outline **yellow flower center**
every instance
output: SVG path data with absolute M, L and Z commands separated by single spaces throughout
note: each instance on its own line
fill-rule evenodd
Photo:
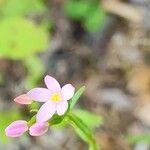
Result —
M 52 95 L 51 100 L 55 102 L 59 102 L 61 99 L 61 98 L 60 94 L 56 93 Z

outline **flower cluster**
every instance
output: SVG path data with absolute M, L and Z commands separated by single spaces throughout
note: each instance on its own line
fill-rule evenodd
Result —
M 38 102 L 42 102 L 44 103 L 38 111 L 36 115 L 36 123 L 35 123 L 31 125 L 27 122 L 23 120 L 21 120 L 15 121 L 8 126 L 5 130 L 6 137 L 7 136 L 12 137 L 16 137 L 20 136 L 25 132 L 29 130 L 29 134 L 33 136 L 38 136 L 42 135 L 46 132 L 47 132 L 49 125 L 48 120 L 56 113 L 60 116 L 64 115 L 68 108 L 68 100 L 69 100 L 73 97 L 75 90 L 75 89 L 71 84 L 67 84 L 62 87 L 62 89 L 60 85 L 56 79 L 48 75 L 44 78 L 45 85 L 46 83 L 47 88 L 43 88 L 39 87 L 40 88 L 35 88 L 31 90 L 25 94 L 21 95 L 14 99 L 14 101 L 20 104 L 26 104 L 24 105 L 31 104 L 33 100 L 34 101 Z

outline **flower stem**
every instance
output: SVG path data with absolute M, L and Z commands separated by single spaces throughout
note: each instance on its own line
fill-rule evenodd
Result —
M 76 132 L 85 142 L 89 144 L 89 150 L 99 150 L 98 145 L 97 147 L 96 141 L 91 129 L 79 118 L 74 114 L 72 113 L 68 113 L 67 115 L 68 119 L 69 117 L 70 123 L 74 128 Z

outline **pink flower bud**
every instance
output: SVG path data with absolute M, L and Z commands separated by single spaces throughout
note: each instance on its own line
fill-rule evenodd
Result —
M 29 132 L 30 135 L 33 136 L 40 136 L 47 132 L 48 130 L 49 123 L 45 122 L 39 122 L 37 123 L 36 123 L 30 127 Z
M 28 130 L 28 126 L 26 121 L 22 120 L 17 120 L 19 121 L 15 121 L 10 124 L 5 130 L 5 132 L 6 136 L 11 137 L 18 137 L 22 135 L 22 134 Z
M 27 105 L 32 103 L 32 99 L 30 97 L 25 94 L 21 95 L 15 98 L 14 101 L 17 103 Z

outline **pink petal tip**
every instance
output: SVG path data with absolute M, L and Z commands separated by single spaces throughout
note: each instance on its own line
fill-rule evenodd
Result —
M 48 126 L 50 125 L 46 122 L 39 122 L 41 123 L 36 123 L 31 126 L 29 130 L 29 134 L 32 136 L 41 136 L 48 131 Z
M 44 81 L 48 89 L 52 92 L 60 92 L 61 88 L 59 82 L 54 78 L 48 75 L 46 75 L 44 79 Z
M 26 94 L 22 94 L 24 95 L 21 95 L 15 98 L 14 101 L 17 103 L 25 105 L 28 105 L 32 103 L 32 99 L 28 96 Z
M 22 120 L 17 120 L 19 121 L 15 121 L 10 124 L 5 130 L 5 135 L 9 137 L 18 137 L 22 135 L 22 134 L 28 130 L 28 126 L 26 121 Z

